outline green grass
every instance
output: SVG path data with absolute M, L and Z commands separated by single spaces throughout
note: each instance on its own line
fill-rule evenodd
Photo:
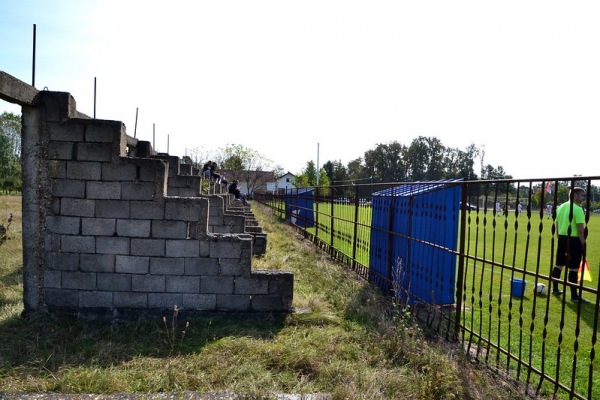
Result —
M 499 215 L 481 211 L 468 213 L 466 232 L 466 258 L 463 288 L 461 324 L 467 329 L 462 338 L 478 357 L 493 367 L 508 371 L 514 376 L 537 387 L 539 375 L 528 375 L 525 367 L 495 348 L 499 347 L 568 387 L 572 385 L 578 393 L 594 397 L 600 395 L 600 376 L 595 374 L 589 387 L 590 370 L 598 371 L 599 361 L 594 358 L 596 336 L 595 332 L 597 311 L 596 304 L 578 306 L 570 302 L 569 287 L 562 287 L 565 296 L 535 296 L 533 290 L 537 282 L 543 283 L 550 289 L 549 275 L 553 264 L 556 242 L 552 234 L 552 221 L 538 212 L 528 216 L 524 213 L 517 218 L 514 213 Z M 349 256 L 353 256 L 354 218 L 358 215 L 358 230 L 356 237 L 361 245 L 356 248 L 355 259 L 368 266 L 370 232 L 360 229 L 370 225 L 370 208 L 360 205 L 357 212 L 353 204 L 318 204 L 319 228 L 312 227 L 307 230 L 328 244 L 332 243 L 331 226 L 333 225 L 333 246 Z M 586 256 L 590 264 L 593 282 L 583 281 L 589 291 L 584 291 L 584 297 L 596 303 L 598 282 L 600 271 L 600 215 L 591 214 L 587 226 L 589 234 Z M 511 297 L 511 278 L 525 279 L 527 283 L 524 298 Z M 548 382 L 543 382 L 544 393 L 553 393 L 554 387 Z M 568 398 L 564 391 L 559 391 L 559 397 Z
M 469 362 L 454 345 L 427 339 L 407 313 L 402 313 L 352 272 L 332 261 L 255 202 L 253 209 L 268 237 L 268 248 L 265 256 L 253 260 L 253 269 L 290 269 L 294 274 L 294 307 L 305 311 L 285 315 L 216 313 L 189 320 L 181 313 L 165 315 L 165 319 L 144 319 L 110 324 L 60 318 L 39 311 L 26 320 L 19 316 L 22 309 L 20 198 L 0 197 L 0 212 L 10 211 L 17 217 L 9 232 L 10 238 L 0 249 L 0 393 L 38 392 L 111 394 L 115 393 L 202 392 L 237 392 L 249 398 L 274 398 L 273 393 L 331 393 L 334 399 L 524 399 L 515 388 Z

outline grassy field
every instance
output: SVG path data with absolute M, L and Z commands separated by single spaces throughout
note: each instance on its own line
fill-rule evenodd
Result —
M 468 361 L 454 345 L 442 343 L 426 337 L 412 321 L 410 314 L 402 313 L 351 272 L 330 260 L 310 243 L 301 239 L 290 227 L 282 224 L 267 210 L 256 204 L 252 208 L 268 236 L 267 255 L 253 260 L 253 269 L 290 269 L 295 275 L 294 306 L 300 311 L 285 315 L 212 314 L 187 321 L 184 314 L 169 313 L 164 320 L 140 320 L 110 324 L 57 318 L 40 311 L 27 320 L 20 317 L 22 306 L 20 197 L 0 197 L 0 224 L 6 224 L 5 214 L 13 213 L 14 221 L 9 230 L 9 239 L 0 248 L 0 393 L 39 392 L 82 394 L 185 392 L 236 392 L 247 398 L 275 398 L 274 393 L 331 393 L 334 399 L 524 399 L 516 388 Z
M 600 397 L 600 377 L 597 373 L 599 365 L 595 353 L 598 306 L 598 279 L 600 275 L 600 215 L 591 214 L 587 225 L 588 231 L 587 258 L 591 268 L 592 282 L 584 281 L 583 297 L 591 300 L 591 304 L 578 305 L 570 302 L 570 289 L 563 284 L 564 296 L 536 296 L 533 289 L 538 282 L 550 287 L 549 274 L 553 265 L 556 241 L 552 234 L 552 220 L 539 213 L 517 215 L 513 212 L 506 215 L 480 211 L 468 213 L 466 232 L 466 258 L 463 288 L 461 325 L 466 329 L 463 339 L 477 356 L 491 366 L 510 372 L 513 376 L 537 386 L 540 377 L 534 372 L 530 374 L 520 360 L 583 395 L 592 398 Z M 356 237 L 357 243 L 355 257 L 361 263 L 369 265 L 370 209 L 361 205 L 357 208 L 351 204 L 320 204 L 318 210 L 318 232 L 314 226 L 307 229 L 340 250 L 349 256 L 353 256 L 354 220 L 358 220 Z M 511 297 L 512 278 L 526 280 L 524 297 Z M 545 393 L 552 393 L 556 388 L 546 380 L 541 387 Z M 563 390 L 561 396 L 568 398 Z

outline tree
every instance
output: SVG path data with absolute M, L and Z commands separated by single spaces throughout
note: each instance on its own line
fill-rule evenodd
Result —
M 438 180 L 444 178 L 444 156 L 446 149 L 438 138 L 434 138 L 421 136 L 413 140 L 405 155 L 405 161 L 408 179 L 412 181 L 429 180 Z
M 0 186 L 4 192 L 10 192 L 15 190 L 20 191 L 22 183 L 21 160 L 21 117 L 12 113 L 5 112 L 0 115 Z
M 379 181 L 384 182 L 401 182 L 406 181 L 407 177 L 406 157 L 407 147 L 395 141 L 388 144 L 377 144 L 375 149 L 366 151 L 364 157 L 365 169 L 371 173 L 367 176 L 372 176 Z
M 359 181 L 365 178 L 372 179 L 372 174 L 367 170 L 362 158 L 358 158 L 349 162 L 347 166 L 347 172 L 348 180 L 353 181 Z
M 239 145 L 230 144 L 223 148 L 220 148 L 215 158 L 219 165 L 221 170 L 224 169 L 230 171 L 232 180 L 236 179 L 247 183 L 248 193 L 252 194 L 260 187 L 269 182 L 275 175 L 277 169 L 273 165 L 272 161 L 265 157 L 255 150 Z
M 307 161 L 307 166 L 302 172 L 302 173 L 295 177 L 293 182 L 294 186 L 299 187 L 325 187 L 330 186 L 331 183 L 327 174 L 323 167 L 319 171 L 319 181 L 317 185 L 317 172 L 314 161 Z
M 445 168 L 444 179 L 455 179 L 474 180 L 478 178 L 474 171 L 475 158 L 482 153 L 474 144 L 470 144 L 465 151 L 458 149 L 447 149 L 446 152 L 445 163 L 444 161 Z
M 332 184 L 342 184 L 348 181 L 348 174 L 346 169 L 339 159 L 335 161 L 329 161 L 324 164 L 323 168 Z

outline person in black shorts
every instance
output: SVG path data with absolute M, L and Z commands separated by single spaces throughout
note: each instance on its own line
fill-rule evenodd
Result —
M 575 187 L 569 193 L 570 201 L 564 203 L 556 209 L 556 218 L 555 222 L 558 235 L 558 239 L 556 255 L 556 264 L 552 270 L 553 286 L 553 295 L 559 295 L 564 292 L 559 288 L 559 284 L 563 268 L 568 265 L 568 282 L 570 283 L 571 301 L 578 303 L 585 303 L 589 302 L 578 295 L 578 270 L 583 257 L 586 242 L 585 231 L 585 214 L 581 205 L 585 197 L 585 190 L 579 187 Z

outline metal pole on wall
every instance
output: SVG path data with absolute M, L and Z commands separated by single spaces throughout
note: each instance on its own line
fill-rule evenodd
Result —
M 169 147 L 170 135 L 167 135 L 167 154 L 169 154 Z
M 94 104 L 93 108 L 94 112 L 94 119 L 96 119 L 96 86 L 97 88 L 96 81 L 96 77 L 94 77 Z
M 319 174 L 320 176 L 319 169 L 319 143 L 317 143 L 317 160 L 316 181 L 317 187 L 319 184 Z
M 33 50 L 32 69 L 32 86 L 35 87 L 35 77 L 36 57 L 36 24 L 33 24 Z
M 138 119 L 138 109 L 136 106 L 136 115 L 134 129 L 134 138 L 136 138 L 137 125 Z
M 152 146 L 154 151 L 156 151 L 155 142 L 155 123 L 153 123 L 153 137 Z

